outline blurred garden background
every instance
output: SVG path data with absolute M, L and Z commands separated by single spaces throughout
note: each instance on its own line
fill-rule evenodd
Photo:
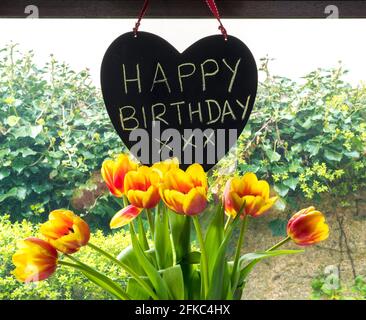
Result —
M 255 251 L 263 248 L 284 235 L 287 220 L 296 210 L 313 204 L 326 215 L 331 232 L 327 241 L 306 250 L 304 254 L 283 258 L 279 257 L 261 263 L 251 276 L 243 298 L 256 299 L 366 299 L 366 83 L 353 84 L 347 80 L 347 72 L 341 63 L 333 69 L 316 68 L 299 79 L 291 79 L 272 73 L 270 57 L 260 59 L 259 67 L 261 76 L 258 95 L 252 115 L 234 150 L 209 173 L 212 207 L 218 199 L 226 177 L 249 171 L 255 172 L 259 178 L 269 180 L 273 192 L 281 197 L 275 208 L 264 217 L 253 221 L 245 240 L 245 249 Z M 33 52 L 23 50 L 21 46 L 12 43 L 0 48 L 0 299 L 109 299 L 110 297 L 74 271 L 63 270 L 44 282 L 26 285 L 17 282 L 11 274 L 13 267 L 11 260 L 16 240 L 32 234 L 39 223 L 45 221 L 50 210 L 63 207 L 73 210 L 85 218 L 92 227 L 94 243 L 116 255 L 129 244 L 129 236 L 125 231 L 111 232 L 108 227 L 110 219 L 121 206 L 109 193 L 100 177 L 100 168 L 104 159 L 126 150 L 113 128 L 104 107 L 100 91 L 88 70 L 76 71 L 66 63 L 58 61 L 57 56 L 50 56 L 46 64 L 36 63 Z M 87 249 L 78 255 L 106 272 L 111 272 L 117 277 L 119 271 Z

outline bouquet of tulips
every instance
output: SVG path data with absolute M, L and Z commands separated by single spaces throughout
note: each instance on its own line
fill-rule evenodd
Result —
M 259 252 L 242 254 L 244 235 L 250 219 L 259 217 L 272 207 L 278 197 L 270 197 L 270 188 L 266 181 L 258 180 L 254 173 L 247 173 L 240 177 L 234 177 L 227 181 L 221 203 L 206 213 L 211 216 L 204 233 L 198 216 L 206 210 L 208 199 L 208 184 L 206 174 L 200 164 L 190 165 L 186 171 L 181 170 L 177 161 L 173 159 L 158 163 L 150 167 L 140 166 L 123 153 L 113 160 L 104 160 L 101 171 L 102 176 L 112 194 L 123 200 L 124 206 L 111 220 L 110 225 L 113 229 L 129 225 L 132 246 L 123 249 L 117 257 L 92 244 L 88 223 L 71 211 L 62 209 L 52 211 L 49 215 L 49 220 L 39 227 L 42 239 L 28 238 L 19 242 L 17 251 L 12 258 L 16 267 L 13 273 L 20 281 L 29 282 L 44 280 L 52 275 L 58 266 L 77 269 L 89 279 L 118 299 L 128 300 L 133 299 L 240 299 L 248 276 L 255 265 L 263 259 L 286 254 L 296 254 L 304 250 L 282 250 L 278 248 L 290 240 L 301 246 L 312 245 L 327 238 L 329 231 L 323 214 L 312 207 L 301 210 L 290 219 L 287 226 L 288 236 L 270 248 Z M 89 246 L 128 274 L 128 278 L 124 286 L 100 272 L 96 268 L 87 265 L 72 255 L 84 246 Z M 239 233 L 234 257 L 228 256 L 228 248 L 236 228 Z M 143 218 L 147 220 L 149 227 L 146 231 Z M 192 243 L 193 231 L 196 237 L 196 244 Z

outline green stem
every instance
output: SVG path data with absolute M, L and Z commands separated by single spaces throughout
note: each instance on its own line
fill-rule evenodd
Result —
M 58 264 L 61 265 L 71 267 L 77 269 L 83 269 L 80 265 L 67 262 L 68 261 L 58 261 Z
M 268 252 L 269 252 L 274 250 L 286 243 L 292 239 L 288 236 L 270 248 L 265 251 Z
M 123 197 L 123 201 L 124 207 L 127 207 L 129 204 L 129 202 L 127 197 L 124 193 Z
M 121 267 L 128 273 L 132 276 L 139 285 L 144 288 L 147 293 L 155 300 L 156 300 L 160 299 L 158 297 L 145 281 L 141 279 L 139 275 L 132 269 L 128 266 L 111 255 L 98 247 L 88 242 L 88 246 L 103 255 L 110 260 Z
M 147 240 L 146 233 L 144 228 L 143 221 L 141 216 L 140 214 L 137 218 L 138 222 L 138 229 L 139 241 L 144 251 L 149 250 L 149 245 Z
M 146 212 L 149 225 L 152 238 L 153 240 L 154 238 L 155 233 L 155 229 L 154 220 L 152 214 L 151 209 L 147 209 L 145 210 Z
M 224 227 L 224 231 L 226 231 L 232 220 L 231 216 L 228 216 L 227 220 Z
M 207 256 L 201 228 L 198 218 L 198 216 L 193 216 L 193 222 L 195 227 L 198 240 L 200 245 L 201 253 L 201 268 L 204 292 L 203 293 L 204 299 L 205 299 L 208 293 L 209 286 L 208 279 L 208 267 Z
M 65 254 L 66 257 L 75 262 L 75 264 L 64 261 L 58 261 L 58 264 L 73 268 L 80 271 L 84 273 L 87 278 L 107 291 L 118 299 L 127 300 L 131 300 L 128 294 L 123 291 L 121 287 L 107 276 L 99 272 L 93 268 L 83 263 L 69 254 Z M 96 282 L 93 278 L 97 279 L 108 287 L 101 286 L 98 282 Z
M 241 226 L 239 237 L 236 249 L 235 257 L 232 271 L 232 275 L 231 279 L 233 286 L 233 288 L 235 288 L 238 276 L 237 273 L 238 266 L 240 257 L 242 244 L 243 244 L 244 236 L 248 223 L 248 215 L 244 215 L 244 217 Z

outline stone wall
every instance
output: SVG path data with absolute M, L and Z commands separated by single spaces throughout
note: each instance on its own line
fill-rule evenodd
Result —
M 305 248 L 305 252 L 301 254 L 270 258 L 259 263 L 250 275 L 242 299 L 309 299 L 311 295 L 311 283 L 313 278 L 323 272 L 326 267 L 338 268 L 341 284 L 352 284 L 356 275 L 366 275 L 366 193 L 351 200 L 355 205 L 349 208 L 342 208 L 330 199 L 322 201 L 322 208 L 318 208 L 325 214 L 330 228 L 330 235 L 328 239 L 318 245 Z M 282 238 L 274 237 L 268 225 L 269 221 L 278 218 L 286 219 L 286 213 L 273 211 L 259 219 L 252 219 L 245 238 L 245 244 L 243 252 L 259 251 L 268 248 Z M 283 248 L 294 249 L 299 248 L 291 242 L 286 244 Z M 304 204 L 304 208 L 310 204 Z

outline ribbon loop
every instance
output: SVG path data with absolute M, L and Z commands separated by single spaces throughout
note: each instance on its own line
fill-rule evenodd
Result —
M 215 2 L 215 0 L 205 0 L 206 3 L 209 8 L 214 16 L 215 16 L 219 23 L 219 27 L 218 28 L 221 32 L 224 37 L 224 38 L 227 42 L 228 35 L 227 37 L 227 32 L 221 21 L 221 19 L 219 11 Z M 147 10 L 149 4 L 149 0 L 144 0 L 144 4 L 141 10 L 134 28 L 133 27 L 134 36 L 137 37 L 138 30 L 140 26 L 142 18 L 143 18 Z
M 137 37 L 137 33 L 141 23 L 141 21 L 145 14 L 147 10 L 149 4 L 149 0 L 145 0 L 142 8 L 138 17 L 138 19 L 136 23 L 135 22 L 135 27 L 133 28 L 134 36 Z
M 218 28 L 221 32 L 224 37 L 225 41 L 228 39 L 227 32 L 221 21 L 221 19 L 219 11 L 215 2 L 215 0 L 206 0 L 206 3 L 209 8 L 214 16 L 215 16 L 219 23 L 219 27 Z

